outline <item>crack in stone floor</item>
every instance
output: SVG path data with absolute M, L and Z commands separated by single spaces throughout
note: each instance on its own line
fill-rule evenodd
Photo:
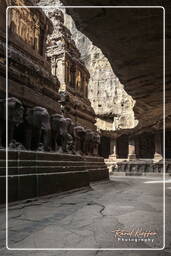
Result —
M 84 189 L 78 191 L 65 193 L 62 195 L 52 195 L 48 197 L 37 200 L 23 202 L 15 205 L 9 206 L 9 244 L 10 248 L 29 248 L 33 247 L 48 248 L 97 248 L 96 251 L 82 252 L 85 255 L 105 255 L 98 248 L 107 248 L 134 247 L 158 247 L 162 239 L 162 191 L 160 185 L 143 184 L 145 179 L 117 178 L 111 177 L 111 181 L 106 182 L 93 183 L 91 189 Z M 138 244 L 118 242 L 113 236 L 112 229 L 131 229 L 133 225 L 136 227 L 150 228 L 158 233 L 157 241 L 153 244 L 142 242 Z M 5 244 L 4 209 L 0 209 L 0 215 L 2 219 L 0 222 L 3 229 L 3 233 L 0 237 L 2 250 L 0 255 L 12 255 L 4 248 Z M 166 256 L 170 254 L 171 246 L 168 242 L 167 247 L 163 254 L 159 253 L 154 254 L 150 252 L 151 255 L 159 256 Z M 41 251 L 42 255 L 77 255 L 72 252 L 54 254 L 50 252 L 45 253 Z M 124 255 L 122 251 L 118 253 L 108 251 L 107 255 Z M 169 228 L 170 222 L 167 217 L 167 234 L 169 234 Z M 171 191 L 167 189 L 167 201 L 170 197 Z M 167 216 L 170 216 L 170 207 L 167 210 Z M 136 256 L 144 254 L 140 251 Z M 127 252 L 125 255 L 134 255 Z M 23 255 L 18 252 L 17 256 Z

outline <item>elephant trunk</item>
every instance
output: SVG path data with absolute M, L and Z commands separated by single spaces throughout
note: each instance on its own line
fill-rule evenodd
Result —
M 46 129 L 46 131 L 44 128 L 43 132 L 44 134 L 43 138 L 44 150 L 46 151 L 50 151 L 50 145 L 51 131 L 50 129 Z

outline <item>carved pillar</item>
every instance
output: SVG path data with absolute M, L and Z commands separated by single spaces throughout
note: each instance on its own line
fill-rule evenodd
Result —
M 115 159 L 117 158 L 116 151 L 116 138 L 111 138 L 110 143 L 110 158 Z
M 129 137 L 128 146 L 128 159 L 131 160 L 136 159 L 135 146 L 135 139 L 131 136 Z
M 161 137 L 161 133 L 159 132 L 157 132 L 154 137 L 155 139 L 155 150 L 154 159 L 159 160 L 163 159 L 162 158 L 162 152 Z

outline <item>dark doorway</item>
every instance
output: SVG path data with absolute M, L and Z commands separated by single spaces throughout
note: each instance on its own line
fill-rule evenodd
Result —
M 99 155 L 105 158 L 108 158 L 110 154 L 110 138 L 105 136 L 102 136 L 101 138 L 101 142 L 99 148 Z
M 140 135 L 139 136 L 139 155 L 136 157 L 140 158 L 144 158 L 151 159 L 154 157 L 155 150 L 154 135 L 150 133 L 144 133 Z
M 128 137 L 127 135 L 124 135 L 120 136 L 117 140 L 117 149 L 116 147 L 117 158 L 124 158 L 124 159 L 128 157 Z

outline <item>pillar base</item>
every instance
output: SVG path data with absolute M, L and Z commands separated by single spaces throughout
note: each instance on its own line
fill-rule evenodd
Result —
M 155 153 L 154 156 L 154 160 L 159 161 L 163 159 L 162 155 L 158 153 Z
M 117 160 L 117 156 L 114 154 L 110 155 L 109 156 L 110 161 L 116 161 Z
M 135 160 L 136 158 L 136 154 L 132 154 L 128 155 L 128 160 Z

